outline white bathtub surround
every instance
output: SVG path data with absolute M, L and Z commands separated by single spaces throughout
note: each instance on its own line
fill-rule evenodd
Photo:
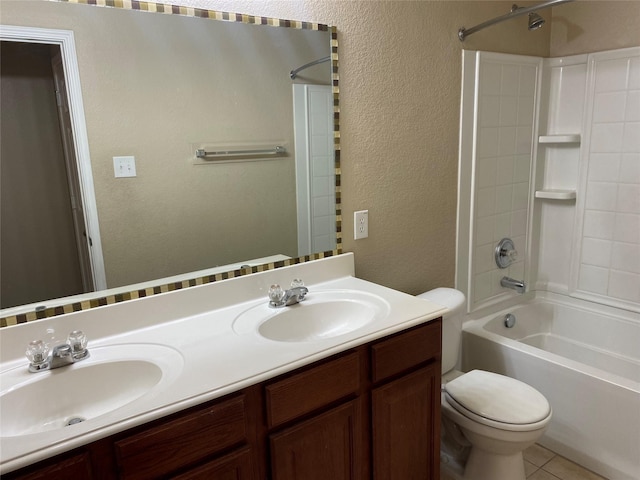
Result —
M 540 391 L 549 401 L 554 411 L 554 416 L 540 442 L 544 446 L 608 478 L 619 480 L 639 478 L 640 466 L 638 447 L 640 443 L 640 359 L 638 349 L 640 342 L 640 322 L 637 314 L 553 293 L 539 293 L 536 298 L 517 306 L 504 309 L 474 313 L 471 320 L 465 323 L 463 332 L 462 369 L 479 368 L 501 373 L 523 381 Z M 504 317 L 507 312 L 517 316 L 514 328 L 504 327 Z
M 634 311 L 640 312 L 640 139 L 640 46 L 621 50 L 550 59 L 467 51 L 463 53 L 463 85 L 461 115 L 457 287 L 467 295 L 469 312 L 502 302 L 518 294 L 500 287 L 500 278 L 505 275 L 519 280 L 524 279 L 529 291 L 544 290 L 567 294 Z M 505 270 L 498 269 L 491 257 L 496 244 L 502 237 L 512 237 L 519 253 L 519 261 Z
M 588 217 L 591 228 L 595 217 L 607 223 L 613 221 L 613 229 L 608 231 L 598 228 L 585 230 L 584 224 L 577 276 L 577 290 L 617 299 L 624 302 L 640 303 L 640 47 L 632 51 L 625 51 L 591 55 L 589 67 L 593 76 L 589 83 L 586 139 L 590 138 L 590 143 L 584 147 L 588 153 L 589 163 L 585 178 L 581 179 L 582 186 L 586 187 L 583 202 L 583 224 Z M 606 277 L 606 282 L 599 282 L 593 275 Z
M 0 372 L 3 376 L 0 394 L 6 393 L 11 387 L 53 372 L 28 373 L 24 351 L 28 341 L 44 337 L 46 329 L 53 328 L 63 336 L 69 331 L 81 328 L 89 338 L 89 350 L 94 352 L 88 360 L 54 371 L 56 375 L 63 375 L 72 369 L 81 369 L 83 362 L 106 360 L 110 350 L 122 352 L 133 345 L 156 345 L 173 351 L 181 360 L 168 388 L 155 391 L 115 410 L 66 428 L 49 430 L 34 434 L 0 438 L 0 472 L 4 473 L 112 434 L 227 394 L 353 347 L 441 316 L 445 309 L 429 302 L 355 278 L 352 253 L 194 287 L 5 328 L 0 330 Z M 308 300 L 316 293 L 357 291 L 361 295 L 373 295 L 385 304 L 387 313 L 358 329 L 342 335 L 313 341 L 283 342 L 271 341 L 253 332 L 237 333 L 232 325 L 241 314 L 260 305 L 266 305 L 268 288 L 275 282 L 287 287 L 294 278 L 302 278 L 309 289 Z
M 466 294 L 469 311 L 510 297 L 515 293 L 500 286 L 500 279 L 505 276 L 518 280 L 526 279 L 526 255 L 528 242 L 527 213 L 529 208 L 533 139 L 537 130 L 535 122 L 539 96 L 539 87 L 542 65 L 541 58 L 483 52 L 463 51 L 463 92 L 460 148 L 457 287 Z M 519 254 L 515 262 L 505 269 L 498 268 L 493 258 L 495 246 L 505 236 L 512 239 Z
M 640 47 L 613 51 L 544 60 L 549 93 L 548 111 L 541 113 L 540 129 L 553 134 L 581 133 L 581 143 L 576 145 L 561 144 L 538 150 L 538 177 L 544 176 L 543 183 L 577 190 L 577 202 L 540 202 L 538 216 L 534 217 L 534 229 L 541 231 L 537 268 L 537 288 L 572 295 L 631 310 L 640 311 L 640 140 Z

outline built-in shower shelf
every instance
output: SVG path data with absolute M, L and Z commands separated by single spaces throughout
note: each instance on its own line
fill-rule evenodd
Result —
M 543 135 L 539 136 L 539 144 L 579 144 L 581 140 L 581 134 L 559 134 L 557 135 Z
M 535 192 L 535 198 L 557 200 L 576 200 L 576 190 L 552 189 L 545 189 L 543 190 L 539 190 Z

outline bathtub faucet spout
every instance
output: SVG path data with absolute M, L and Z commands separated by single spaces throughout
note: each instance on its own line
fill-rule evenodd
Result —
M 526 287 L 524 281 L 516 280 L 509 277 L 503 276 L 500 282 L 502 287 L 509 288 L 514 290 L 519 293 L 525 293 Z

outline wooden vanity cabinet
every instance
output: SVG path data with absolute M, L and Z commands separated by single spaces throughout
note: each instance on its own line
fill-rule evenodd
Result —
M 365 478 L 366 446 L 364 431 L 365 419 L 362 399 L 365 386 L 366 348 L 360 347 L 281 377 L 265 385 L 265 394 L 271 469 L 271 479 L 276 480 L 303 479 L 308 480 L 352 480 Z
M 250 444 L 254 426 L 249 424 L 249 398 L 253 393 L 250 388 L 240 394 L 221 401 L 209 402 L 203 407 L 193 409 L 189 412 L 144 429 L 136 433 L 114 441 L 114 449 L 119 478 L 126 480 L 158 478 L 168 475 L 174 475 L 182 469 L 190 466 L 209 458 L 216 457 L 212 463 L 197 469 L 203 471 L 228 471 L 230 478 L 257 479 L 257 472 L 252 472 L 252 450 L 245 447 L 243 456 L 234 451 L 230 457 L 217 458 L 220 452 Z M 202 478 L 192 472 L 184 478 Z M 235 471 L 235 478 L 231 475 Z
M 2 479 L 136 479 L 169 478 L 183 480 L 326 480 L 363 480 L 372 478 L 398 480 L 439 480 L 441 319 L 430 322 L 341 353 L 230 395 L 112 436 L 6 475 Z
M 434 412 L 439 411 L 439 404 L 434 397 L 434 393 L 440 394 L 440 369 L 430 365 L 421 369 L 374 389 L 372 393 L 373 470 L 375 479 L 439 479 L 439 432 L 440 418 Z
M 209 480 L 213 479 L 220 480 L 240 480 L 257 479 L 257 468 L 255 456 L 249 447 L 245 447 L 207 463 L 199 467 L 192 469 L 186 473 L 171 477 L 175 480 Z
M 25 480 L 66 480 L 70 479 L 89 480 L 109 480 L 122 479 L 131 480 L 176 478 L 184 480 L 208 479 L 225 480 L 251 480 L 264 479 L 264 453 L 263 442 L 258 440 L 256 426 L 261 422 L 262 414 L 261 386 L 255 385 L 239 392 L 186 410 L 92 443 L 73 451 L 2 476 L 2 480 L 16 479 Z
M 373 477 L 381 480 L 394 479 L 440 479 L 440 406 L 441 374 L 441 321 L 435 321 L 374 343 L 371 347 L 372 357 L 372 439 Z
M 20 471 L 1 476 L 4 479 L 37 480 L 61 479 L 90 479 L 95 478 L 92 472 L 93 470 L 90 455 L 83 449 L 58 456 L 53 459 L 43 461 L 34 466 L 26 467 Z
M 270 430 L 269 440 L 272 480 L 302 479 L 307 480 L 323 479 L 348 480 L 373 478 L 386 480 L 439 479 L 441 352 L 441 322 L 437 320 L 382 339 L 275 381 L 266 385 L 267 417 Z M 276 429 L 279 424 L 290 422 L 297 417 L 302 419 L 281 430 Z M 304 416 L 315 410 L 316 415 Z
M 271 452 L 271 479 L 276 480 L 290 480 L 294 479 L 315 480 L 349 480 L 366 478 L 361 473 L 363 469 L 361 457 L 363 448 L 360 438 L 361 424 L 361 413 L 357 400 L 352 400 L 282 431 L 268 436 Z

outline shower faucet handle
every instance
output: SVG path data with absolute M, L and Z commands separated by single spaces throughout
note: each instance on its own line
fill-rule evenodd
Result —
M 514 245 L 513 241 L 509 238 L 503 238 L 498 244 L 495 249 L 495 261 L 497 266 L 502 269 L 507 268 L 509 265 L 517 260 L 518 253 Z

